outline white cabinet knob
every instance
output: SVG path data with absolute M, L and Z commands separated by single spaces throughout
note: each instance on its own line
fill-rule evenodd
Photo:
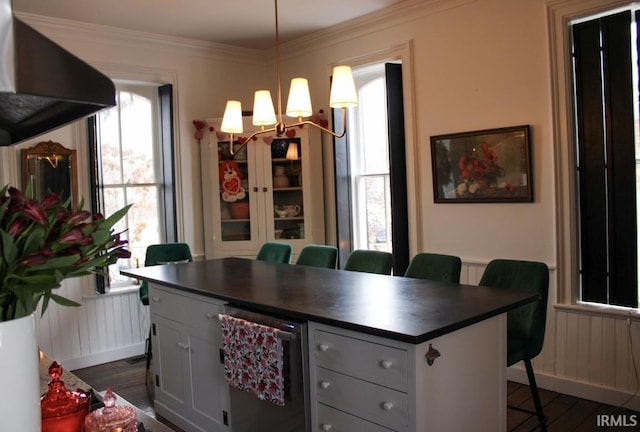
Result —
M 320 383 L 320 387 L 325 390 L 330 387 L 331 383 L 327 381 L 321 381 Z
M 205 315 L 206 318 L 208 319 L 212 319 L 217 318 L 217 314 L 212 312 L 207 312 Z
M 392 402 L 385 402 L 382 404 L 382 408 L 386 411 L 390 411 L 393 407 L 394 406 Z
M 324 431 L 331 431 L 332 429 L 332 425 L 330 424 L 326 424 L 326 423 L 321 425 L 321 430 Z
M 153 302 L 157 302 L 155 303 L 161 302 L 161 298 L 159 297 L 153 297 L 151 298 Z
M 189 345 L 181 342 L 177 342 L 177 346 L 182 349 L 184 350 L 188 350 L 189 349 Z
M 329 349 L 329 346 L 326 344 L 319 344 L 318 348 L 319 348 L 320 351 L 325 352 Z
M 380 362 L 380 364 L 383 368 L 388 369 L 392 366 L 393 363 L 390 361 L 388 360 L 384 360 Z

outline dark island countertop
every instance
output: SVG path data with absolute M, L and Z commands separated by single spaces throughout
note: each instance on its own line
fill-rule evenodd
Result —
M 270 314 L 303 321 L 313 321 L 405 342 L 417 344 L 471 325 L 536 300 L 536 294 L 479 286 L 445 283 L 400 277 L 273 263 L 237 258 L 225 258 L 187 263 L 155 266 L 120 271 L 125 275 L 179 290 L 223 300 L 231 304 Z

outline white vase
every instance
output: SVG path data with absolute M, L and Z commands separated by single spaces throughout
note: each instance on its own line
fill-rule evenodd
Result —
M 2 430 L 11 431 L 41 431 L 40 393 L 39 360 L 35 314 L 29 316 L 0 323 L 0 382 L 3 388 L 0 394 L 0 419 L 2 419 Z

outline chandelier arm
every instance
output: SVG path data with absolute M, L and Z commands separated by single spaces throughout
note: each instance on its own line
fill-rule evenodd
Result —
M 347 129 L 346 124 L 346 120 L 347 108 L 341 108 L 342 114 L 342 133 L 339 134 L 335 132 L 316 123 L 309 120 L 299 120 L 298 122 L 286 125 L 286 129 L 303 125 L 309 125 L 319 129 L 324 132 L 329 134 L 336 138 L 342 138 L 345 136 Z
M 231 156 L 232 156 L 245 147 L 246 147 L 250 140 L 259 135 L 266 133 L 272 132 L 276 132 L 276 126 L 266 129 L 262 129 L 252 133 L 251 135 L 247 137 L 245 142 L 239 146 L 235 152 L 233 149 L 233 138 L 235 134 L 231 133 L 229 134 L 230 138 L 230 142 L 229 151 Z

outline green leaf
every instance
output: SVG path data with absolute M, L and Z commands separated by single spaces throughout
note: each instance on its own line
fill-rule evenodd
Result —
M 44 244 L 45 236 L 45 228 L 39 225 L 33 228 L 30 232 L 23 247 L 22 256 L 35 252 L 41 248 Z
M 51 293 L 50 298 L 58 304 L 64 306 L 68 306 L 77 307 L 81 306 L 81 304 L 74 301 L 58 295 Z
M 129 204 L 114 213 L 109 217 L 103 221 L 99 224 L 101 229 L 110 229 L 114 225 L 121 219 L 126 215 L 132 205 L 133 204 Z
M 2 242 L 2 257 L 7 264 L 12 263 L 16 261 L 18 257 L 19 251 L 15 243 L 13 238 L 4 230 L 0 230 L 0 239 Z

